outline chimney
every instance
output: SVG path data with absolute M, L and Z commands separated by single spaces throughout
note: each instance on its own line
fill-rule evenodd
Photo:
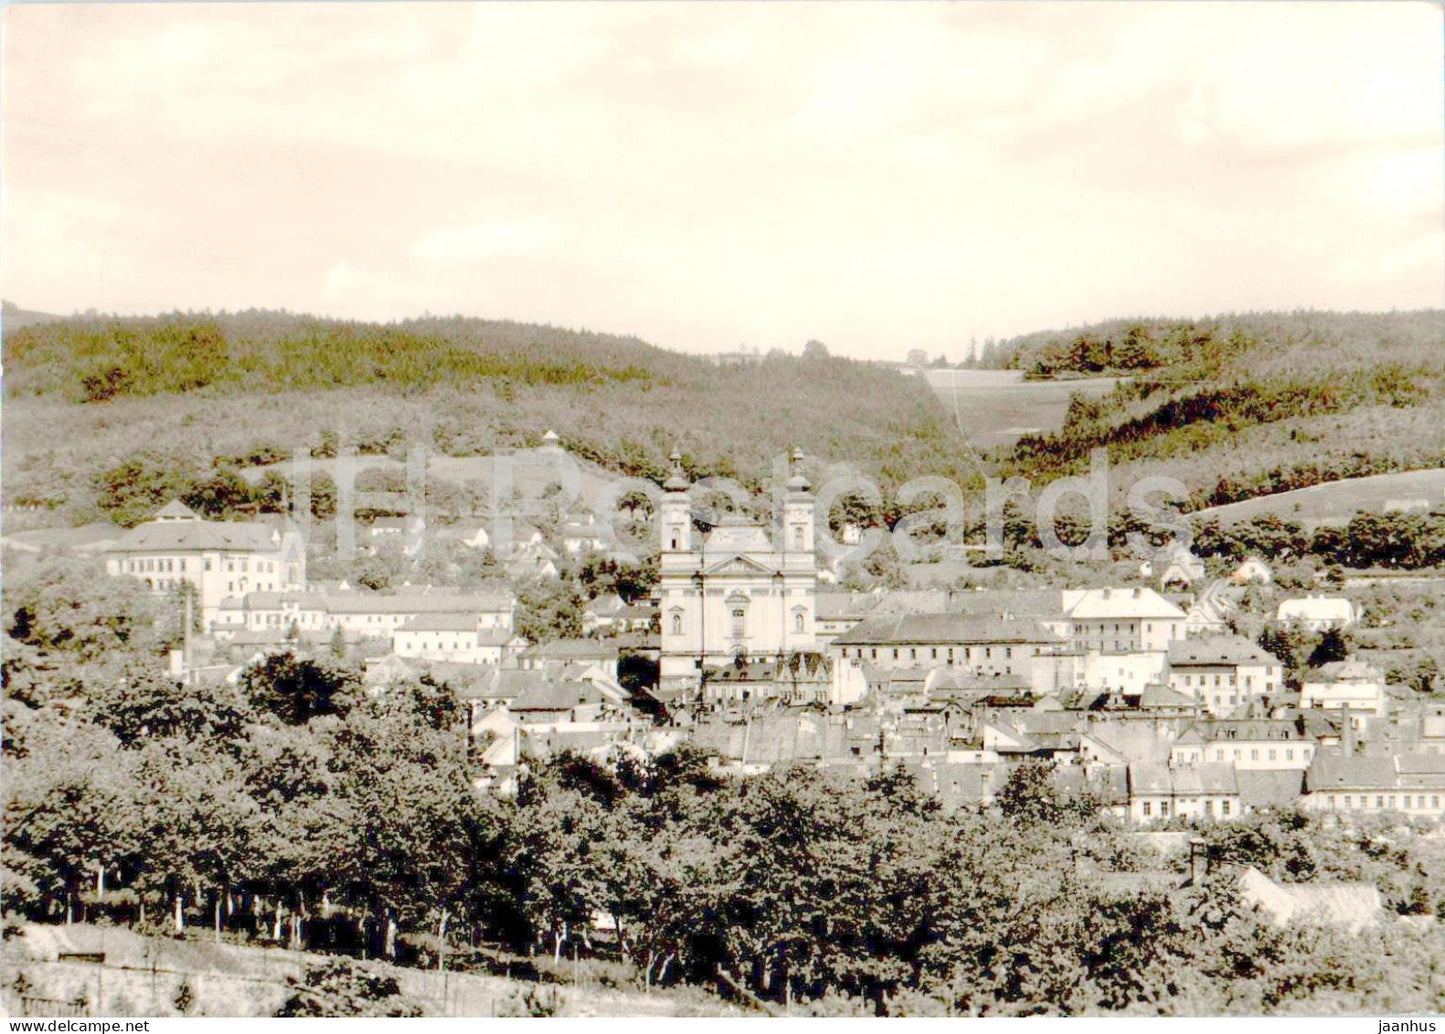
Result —
M 1355 739 L 1355 728 L 1348 704 L 1341 707 L 1341 719 L 1342 723 L 1341 734 L 1342 753 L 1344 757 L 1350 757 L 1354 755 L 1356 746 Z
M 1141 589 L 1136 586 L 1133 590 L 1133 597 L 1137 599 L 1141 597 Z

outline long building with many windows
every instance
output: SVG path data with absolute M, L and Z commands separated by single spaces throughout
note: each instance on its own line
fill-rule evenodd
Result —
M 131 530 L 107 550 L 108 573 L 135 577 L 159 593 L 187 584 L 194 588 L 203 626 L 209 631 L 225 598 L 256 592 L 294 592 L 306 588 L 306 557 L 304 540 L 294 528 L 276 526 L 263 522 L 218 522 L 206 520 L 178 501 L 173 501 L 158 512 L 154 519 Z

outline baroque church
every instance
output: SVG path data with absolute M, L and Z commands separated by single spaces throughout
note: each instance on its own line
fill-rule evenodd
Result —
M 816 561 L 814 551 L 815 502 L 808 480 L 795 471 L 786 483 L 785 502 L 772 527 L 740 517 L 727 517 L 704 536 L 694 530 L 688 484 L 675 453 L 673 475 L 665 482 L 660 512 L 662 539 L 660 558 L 661 688 L 681 692 L 698 690 L 707 669 L 765 661 L 779 664 L 792 655 L 815 652 Z

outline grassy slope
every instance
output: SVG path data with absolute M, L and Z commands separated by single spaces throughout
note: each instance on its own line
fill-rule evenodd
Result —
M 142 448 L 175 449 L 201 458 L 230 457 L 243 466 L 288 454 L 296 446 L 318 447 L 323 432 L 341 433 L 365 452 L 404 451 L 406 441 L 419 441 L 452 456 L 480 455 L 502 446 L 535 446 L 546 429 L 555 428 L 572 451 L 612 471 L 655 477 L 667 471 L 667 454 L 680 447 L 695 472 L 761 478 L 773 458 L 795 445 L 832 462 L 850 462 L 889 486 L 922 472 L 965 479 L 969 466 L 958 467 L 960 438 L 925 383 L 879 367 L 833 358 L 772 357 L 755 366 L 718 368 L 703 359 L 666 351 L 630 338 L 483 320 L 424 320 L 391 325 L 352 324 L 267 313 L 232 316 L 64 320 L 10 331 L 5 338 L 5 480 L 9 497 L 28 494 L 66 501 L 80 518 L 95 475 Z
M 1161 473 L 1181 479 L 1191 492 L 1190 507 L 1196 509 L 1349 477 L 1445 465 L 1445 311 L 1386 314 L 1314 313 L 1244 315 L 1197 321 L 1118 321 L 1064 334 L 1039 334 L 1006 343 L 994 358 L 1009 368 L 1027 370 L 1039 364 L 1066 364 L 1082 339 L 1114 346 L 1130 333 L 1147 343 L 1159 365 L 1130 371 L 1135 377 L 1092 407 L 1084 406 L 1059 433 L 1025 438 L 1000 463 L 1003 473 L 1021 473 L 1040 481 L 1085 468 L 1090 448 L 1106 446 L 1119 483 Z
M 6 976 L 24 972 L 35 996 L 68 1002 L 84 991 L 92 1004 L 91 1016 L 176 1016 L 174 996 L 183 979 L 191 986 L 196 998 L 190 1014 L 215 1017 L 271 1015 L 287 999 L 287 976 L 300 976 L 308 965 L 324 964 L 335 956 L 224 943 L 217 946 L 204 937 L 183 941 L 143 936 L 122 927 L 102 927 L 79 923 L 64 927 L 26 924 L 24 937 L 6 944 Z M 365 966 L 396 978 L 405 994 L 420 1003 L 428 1016 L 486 1017 L 514 1014 L 521 993 L 538 985 L 501 976 L 450 972 L 444 978 L 439 972 L 370 962 Z M 648 994 L 639 989 L 556 985 L 559 1016 L 740 1016 L 740 1010 L 696 988 L 667 989 Z M 58 951 L 105 951 L 106 966 L 48 961 Z M 98 968 L 100 1006 L 95 1009 Z M 149 971 L 153 962 L 158 971 L 154 977 Z
M 999 380 L 1002 371 L 950 370 L 929 372 L 928 379 L 947 412 L 975 449 L 986 451 L 1015 444 L 1023 435 L 1057 431 L 1062 428 L 1073 393 L 1080 392 L 1092 397 L 1104 395 L 1112 390 L 1116 382 L 1114 378 L 1092 378 L 1062 381 Z
M 1298 521 L 1309 531 L 1324 523 L 1344 524 L 1356 510 L 1382 511 L 1387 501 L 1423 499 L 1436 506 L 1445 501 L 1445 468 L 1408 471 L 1328 482 L 1305 488 L 1198 511 L 1198 518 L 1219 520 L 1223 525 L 1245 520 L 1269 512 Z

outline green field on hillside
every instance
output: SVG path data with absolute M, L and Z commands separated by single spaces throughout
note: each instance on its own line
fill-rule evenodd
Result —
M 1198 511 L 1195 515 L 1200 520 L 1214 519 L 1225 525 L 1245 521 L 1262 514 L 1274 514 L 1286 519 L 1298 521 L 1308 532 L 1322 524 L 1345 524 L 1355 511 L 1383 512 L 1391 503 L 1424 503 L 1436 508 L 1445 507 L 1445 467 L 1339 480 L 1272 495 L 1260 496 L 1239 502 Z
M 236 315 L 66 319 L 24 326 L 5 335 L 4 475 L 7 497 L 65 509 L 74 523 L 94 518 L 99 479 L 142 453 L 147 466 L 242 468 L 278 462 L 302 445 L 323 456 L 340 441 L 365 454 L 402 456 L 412 443 L 454 458 L 486 455 L 501 447 L 536 447 L 551 428 L 571 453 L 616 473 L 661 479 L 669 469 L 668 454 L 679 449 L 689 474 L 731 476 L 756 485 L 769 475 L 773 459 L 798 446 L 818 462 L 849 463 L 889 489 L 916 475 L 943 475 L 964 483 L 977 476 L 959 433 L 925 383 L 879 366 L 833 357 L 817 347 L 800 357 L 776 354 L 752 364 L 719 365 L 629 338 L 539 326 L 468 319 L 419 320 L 387 325 L 342 323 L 274 313 Z
M 1075 396 L 1059 430 L 1023 436 L 999 464 L 1000 475 L 1022 474 L 1037 481 L 1087 470 L 1091 450 L 1105 448 L 1118 479 L 1128 482 L 1148 475 L 1167 475 L 1183 481 L 1190 494 L 1188 509 L 1201 509 L 1342 479 L 1441 466 L 1445 461 L 1445 311 L 1432 310 L 1389 314 L 1327 313 L 1250 314 L 1191 321 L 1157 320 L 1115 321 L 1073 331 L 1030 335 L 995 347 L 989 361 L 1029 377 L 1129 374 L 1109 393 L 1100 397 Z

